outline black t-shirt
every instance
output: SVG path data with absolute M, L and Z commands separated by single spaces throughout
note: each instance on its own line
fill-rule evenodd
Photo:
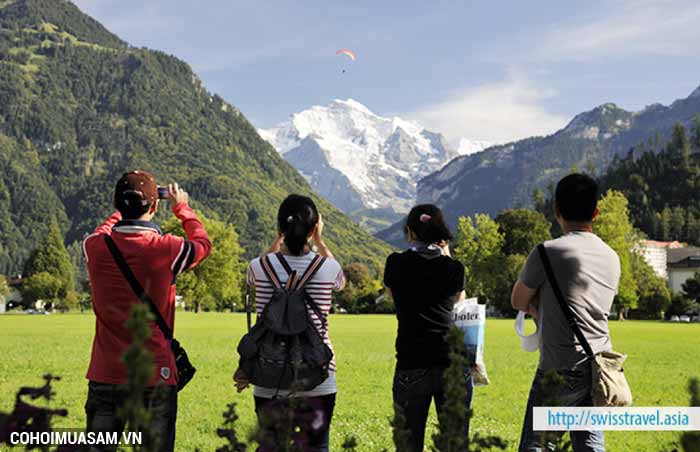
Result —
M 428 256 L 409 250 L 402 253 L 394 253 L 388 257 L 385 268 L 384 283 L 391 290 L 396 308 L 398 321 L 398 333 L 396 342 L 397 360 L 397 368 L 402 369 L 426 368 L 449 365 L 449 348 L 446 338 L 448 332 L 453 325 L 452 314 L 455 298 L 465 287 L 465 270 L 461 263 L 446 256 Z

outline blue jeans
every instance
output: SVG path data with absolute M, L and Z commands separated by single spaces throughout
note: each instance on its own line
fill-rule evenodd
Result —
M 547 450 L 554 450 L 555 444 L 551 441 L 556 441 L 562 436 L 563 432 L 533 432 L 533 407 L 550 405 L 571 407 L 584 406 L 592 406 L 591 392 L 592 388 L 592 378 L 590 364 L 583 368 L 575 370 L 561 370 L 556 372 L 564 379 L 560 384 L 554 387 L 543 387 L 546 373 L 538 369 L 534 378 L 528 400 L 519 448 L 519 452 L 541 452 Z M 605 452 L 603 431 L 570 431 L 570 435 L 573 452 Z M 547 438 L 542 438 L 544 433 Z
M 425 429 L 431 402 L 434 398 L 437 413 L 441 413 L 445 400 L 445 384 L 443 376 L 445 367 L 433 367 L 435 368 L 411 369 L 401 370 L 396 368 L 393 384 L 393 402 L 401 409 L 406 422 L 405 426 L 410 435 L 410 452 L 423 452 Z M 467 372 L 465 383 L 467 387 L 467 398 L 464 403 L 470 408 L 473 394 L 473 386 L 470 373 Z M 469 433 L 469 421 L 465 427 L 465 434 L 468 439 Z
M 144 434 L 144 446 L 151 446 L 155 443 L 159 443 L 159 452 L 172 452 L 174 448 L 176 431 L 177 401 L 178 392 L 176 386 L 163 386 L 155 388 L 149 388 L 144 395 L 144 405 L 152 416 L 150 428 Z M 85 407 L 87 419 L 87 432 L 99 433 L 110 432 L 120 433 L 124 430 L 126 422 L 117 414 L 127 397 L 124 387 L 116 385 L 98 383 L 90 381 L 88 385 L 88 395 Z M 116 450 L 116 446 L 93 446 L 90 451 L 110 452 Z M 155 434 L 155 438 L 149 436 Z

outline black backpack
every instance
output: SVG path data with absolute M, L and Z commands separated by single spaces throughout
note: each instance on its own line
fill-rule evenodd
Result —
M 333 354 L 314 325 L 307 308 L 311 308 L 321 321 L 323 330 L 327 325 L 321 310 L 305 289 L 305 285 L 311 280 L 324 263 L 326 259 L 316 255 L 301 277 L 293 270 L 280 252 L 275 255 L 289 276 L 284 288 L 267 255 L 260 258 L 262 269 L 274 288 L 272 296 L 254 325 L 239 343 L 240 366 L 253 385 L 280 390 L 307 391 L 312 389 L 328 378 L 328 370 Z

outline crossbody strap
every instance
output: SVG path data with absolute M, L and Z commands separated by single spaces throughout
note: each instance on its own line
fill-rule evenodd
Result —
M 134 275 L 112 238 L 108 235 L 104 233 L 104 239 L 117 265 L 133 291 L 140 301 L 148 306 L 155 318 L 156 323 L 168 341 L 173 339 L 173 332 L 168 326 L 158 309 L 150 297 L 145 291 Z
M 553 271 L 552 266 L 545 248 L 543 244 L 539 244 L 537 248 L 547 277 L 557 300 L 569 325 L 573 331 L 576 337 L 586 353 L 591 359 L 595 356 L 589 344 L 579 326 L 576 320 L 575 315 L 571 308 L 566 301 L 562 292 L 558 284 Z

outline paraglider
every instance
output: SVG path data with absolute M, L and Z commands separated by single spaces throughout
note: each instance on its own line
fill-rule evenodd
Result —
M 356 55 L 352 50 L 346 49 L 341 49 L 337 51 L 336 50 L 336 55 L 345 55 L 351 59 L 353 61 L 357 60 L 356 59 Z
M 355 61 L 356 59 L 356 55 L 354 51 L 347 49 L 341 49 L 335 52 L 337 56 L 344 55 L 350 59 L 351 61 Z M 342 69 L 342 74 L 346 73 L 346 69 Z

